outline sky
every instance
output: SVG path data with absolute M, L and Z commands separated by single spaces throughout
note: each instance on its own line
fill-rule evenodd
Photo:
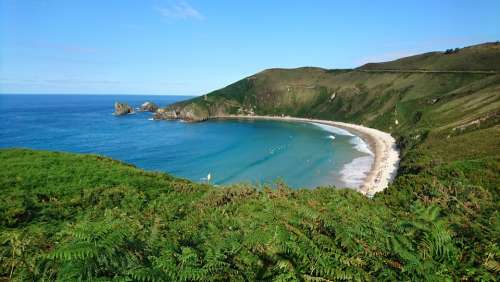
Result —
M 186 95 L 200 95 L 223 87 L 242 78 L 271 67 L 291 68 L 305 66 L 316 66 L 326 68 L 353 68 L 368 62 L 385 61 L 419 53 L 500 40 L 500 0 L 441 0 L 389 1 L 253 0 L 171 0 L 0 0 L 0 93 L 109 94 Z

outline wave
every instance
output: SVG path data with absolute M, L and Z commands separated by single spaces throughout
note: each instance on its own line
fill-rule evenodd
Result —
M 357 136 L 349 140 L 349 141 L 353 146 L 354 144 L 354 148 L 360 152 L 368 154 L 373 156 L 374 155 L 369 146 L 364 140 Z
M 335 136 L 334 135 L 330 135 L 326 137 L 333 140 L 335 139 Z
M 222 179 L 217 181 L 219 183 L 226 183 L 231 181 L 231 180 L 236 178 L 244 172 L 262 164 L 269 161 L 270 160 L 285 152 L 287 148 L 287 145 L 280 145 L 270 150 L 269 153 L 258 159 L 257 159 L 250 163 L 234 171 L 234 172 Z
M 313 124 L 328 132 L 333 133 L 339 135 L 349 136 L 354 137 L 349 140 L 349 141 L 354 147 L 357 151 L 371 155 L 373 155 L 373 153 L 370 149 L 369 145 L 361 138 L 360 137 L 355 135 L 344 129 L 333 126 L 313 122 L 312 124 Z M 330 135 L 326 138 L 335 139 L 335 136 L 331 135 Z
M 355 135 L 344 129 L 339 128 L 334 126 L 318 123 L 316 123 L 312 122 L 313 125 L 317 126 L 326 131 L 332 133 L 339 135 L 350 136 L 355 136 Z
M 153 118 L 148 118 L 148 120 L 153 121 L 155 119 Z
M 365 156 L 363 157 L 355 158 L 349 163 L 345 165 L 340 172 L 341 179 L 345 184 L 346 187 L 351 188 L 360 188 L 371 169 L 374 160 L 373 156 Z

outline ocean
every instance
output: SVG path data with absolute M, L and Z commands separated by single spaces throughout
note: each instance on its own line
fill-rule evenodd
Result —
M 112 115 L 115 101 L 125 102 L 137 108 L 145 101 L 151 101 L 163 106 L 188 98 L 184 96 L 118 95 L 45 95 L 0 95 L 0 148 L 17 147 L 70 152 L 99 154 L 133 164 L 144 169 L 160 171 L 199 182 L 204 181 L 210 172 L 212 184 L 221 185 L 236 183 L 248 183 L 256 185 L 272 185 L 278 182 L 284 182 L 293 188 L 314 188 L 318 186 L 329 186 L 358 188 L 370 167 L 373 158 L 365 143 L 358 137 L 340 129 L 324 125 L 297 122 L 233 120 L 187 123 L 179 121 L 151 121 L 152 113 L 139 113 L 117 117 Z

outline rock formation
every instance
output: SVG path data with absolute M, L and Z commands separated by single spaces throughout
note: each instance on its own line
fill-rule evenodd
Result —
M 156 111 L 152 117 L 156 120 L 169 120 L 178 119 L 189 122 L 195 122 L 207 120 L 211 117 L 207 108 L 196 104 L 187 104 L 189 105 L 175 106 L 170 106 L 165 108 L 161 108 Z
M 179 118 L 177 112 L 174 110 L 169 110 L 161 108 L 160 108 L 154 113 L 153 118 L 156 120 L 170 120 L 177 119 Z
M 116 112 L 112 113 L 116 116 L 126 115 L 127 114 L 134 113 L 134 111 L 132 107 L 125 103 L 115 102 L 114 107 Z
M 140 108 L 139 110 L 143 112 L 156 112 L 158 110 L 159 106 L 151 102 L 147 101 L 148 102 L 143 103 Z

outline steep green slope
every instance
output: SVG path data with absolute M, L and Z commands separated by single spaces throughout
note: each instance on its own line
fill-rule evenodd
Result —
M 225 188 L 196 184 L 160 173 L 146 172 L 126 164 L 97 156 L 11 149 L 0 151 L 0 255 L 0 276 L 4 281 L 79 280 L 155 281 L 248 281 L 415 280 L 436 281 L 470 279 L 493 281 L 499 272 L 498 225 L 498 159 L 485 159 L 426 167 L 417 175 L 408 172 L 384 193 L 371 200 L 352 190 L 323 189 L 294 191 L 278 184 L 274 189 L 249 187 L 237 185 Z
M 488 145 L 477 144 L 481 147 L 480 156 L 498 155 L 498 146 L 500 110 L 500 74 L 497 69 L 500 64 L 500 44 L 491 43 L 462 48 L 459 52 L 451 54 L 435 53 L 415 56 L 377 65 L 381 69 L 389 68 L 402 71 L 367 71 L 367 66 L 353 70 L 328 70 L 312 67 L 293 69 L 270 69 L 246 78 L 207 95 L 173 105 L 167 109 L 179 112 L 185 109 L 191 110 L 193 114 L 187 119 L 200 120 L 227 114 L 285 115 L 316 118 L 357 123 L 387 131 L 400 138 L 402 142 L 410 142 L 406 138 L 413 138 L 412 143 L 441 145 L 432 141 L 446 139 L 450 143 L 454 143 L 461 135 L 474 130 L 488 130 L 487 138 L 479 141 Z M 453 66 L 459 69 L 494 71 L 486 73 L 464 72 L 416 72 L 404 70 L 424 67 L 436 70 L 450 70 Z M 463 146 L 462 151 L 466 157 L 474 147 Z

